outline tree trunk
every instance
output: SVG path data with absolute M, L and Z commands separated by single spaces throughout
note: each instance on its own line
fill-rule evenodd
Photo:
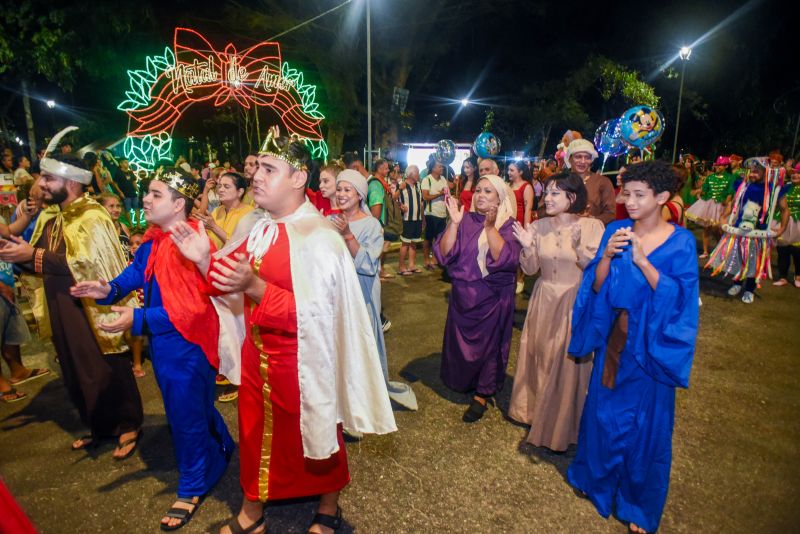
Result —
M 332 125 L 334 124 L 329 122 L 327 132 L 326 141 L 328 145 L 329 153 L 329 158 L 341 156 L 342 151 L 343 142 L 344 136 L 344 132 L 343 128 Z
M 33 119 L 31 111 L 30 100 L 27 80 L 23 79 L 21 82 L 21 87 L 23 100 L 23 104 L 26 122 L 30 153 L 30 161 L 34 164 L 37 160 L 37 155 L 36 140 Z
M 546 127 L 542 129 L 542 138 L 541 142 L 538 156 L 543 159 L 546 148 L 546 145 L 549 139 L 549 136 L 551 131 L 552 125 L 548 124 Z

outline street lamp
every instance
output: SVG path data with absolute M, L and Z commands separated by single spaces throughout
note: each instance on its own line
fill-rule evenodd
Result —
M 462 98 L 460 102 L 462 107 L 464 107 L 468 106 L 470 102 L 469 101 L 467 98 Z
M 372 152 L 372 102 L 371 79 L 371 27 L 370 0 L 366 0 L 366 16 L 367 20 L 366 24 L 367 38 L 367 101 L 368 123 L 368 134 L 367 147 L 368 157 L 366 161 L 367 168 L 371 170 Z
M 679 92 L 679 97 L 677 110 L 675 131 L 674 138 L 672 163 L 676 163 L 677 153 L 677 146 L 681 109 L 683 88 L 684 84 L 685 72 L 686 63 L 691 55 L 692 49 L 687 46 L 683 46 L 679 51 L 679 57 L 682 63 L 681 76 L 681 80 Z
M 47 100 L 46 103 L 47 107 L 51 109 L 51 110 L 55 108 L 56 104 L 57 103 L 53 100 Z

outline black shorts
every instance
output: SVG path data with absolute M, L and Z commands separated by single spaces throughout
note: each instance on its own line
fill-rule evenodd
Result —
M 403 229 L 401 239 L 403 243 L 418 243 L 422 241 L 422 220 L 417 221 L 403 221 Z
M 399 237 L 397 234 L 385 228 L 384 228 L 383 232 L 384 236 L 384 241 L 387 242 L 394 242 L 398 241 Z
M 431 215 L 425 215 L 425 239 L 432 242 L 446 229 L 446 219 Z

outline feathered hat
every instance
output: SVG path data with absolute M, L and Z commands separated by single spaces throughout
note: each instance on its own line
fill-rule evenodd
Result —
M 57 146 L 61 139 L 67 134 L 78 129 L 76 126 L 69 126 L 54 135 L 47 147 L 44 155 L 40 162 L 40 168 L 42 172 L 87 185 L 91 183 L 93 176 L 92 171 L 56 160 L 52 158 L 48 157 Z

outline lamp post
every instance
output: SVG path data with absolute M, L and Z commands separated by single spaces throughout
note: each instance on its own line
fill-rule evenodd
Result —
M 462 107 L 466 107 L 468 106 L 470 102 L 468 99 L 469 98 L 462 98 L 460 101 Z
M 679 52 L 679 56 L 682 62 L 681 78 L 677 111 L 673 150 L 672 163 L 675 164 L 677 157 L 677 145 L 681 111 L 682 97 L 685 74 L 685 67 L 693 49 L 687 46 L 683 46 Z
M 367 51 L 367 102 L 368 124 L 367 156 L 366 163 L 367 168 L 371 170 L 372 152 L 372 105 L 371 82 L 371 27 L 370 0 L 366 0 L 366 11 Z

